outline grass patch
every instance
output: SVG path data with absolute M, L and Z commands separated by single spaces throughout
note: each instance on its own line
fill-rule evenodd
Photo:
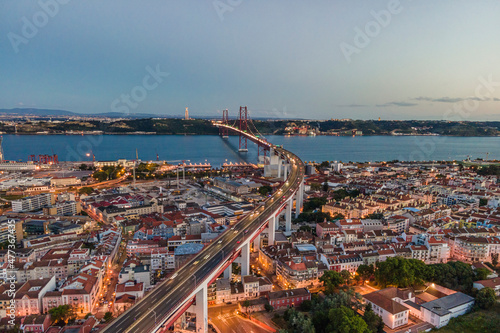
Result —
M 476 333 L 498 332 L 500 325 L 500 304 L 496 303 L 494 307 L 488 310 L 477 310 L 465 315 L 452 319 L 447 326 L 437 330 L 433 330 L 432 332 L 447 333 Z

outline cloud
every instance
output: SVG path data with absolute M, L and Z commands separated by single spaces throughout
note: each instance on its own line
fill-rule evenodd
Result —
M 348 105 L 337 105 L 337 107 L 349 107 L 353 108 L 362 107 L 367 107 L 370 105 L 354 104 L 350 104 Z
M 395 106 L 404 107 L 415 106 L 419 105 L 417 103 L 405 102 L 387 102 L 389 103 L 382 104 L 378 104 L 375 106 L 380 107 Z
M 484 98 L 486 99 L 482 99 L 478 97 L 468 97 L 462 98 L 458 97 L 456 98 L 444 97 L 434 98 L 428 97 L 424 97 L 420 97 L 414 98 L 414 100 L 423 101 L 435 102 L 448 103 L 455 103 L 469 100 L 482 101 L 486 101 L 491 100 L 496 101 L 500 101 L 500 99 L 496 98 L 490 99 Z

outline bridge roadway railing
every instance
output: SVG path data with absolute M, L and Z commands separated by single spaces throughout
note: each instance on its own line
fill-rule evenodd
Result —
M 302 162 L 296 155 L 281 148 L 275 147 L 271 145 L 282 158 L 289 160 L 293 159 L 293 163 L 297 169 L 293 172 L 289 172 L 286 184 L 290 181 L 291 175 L 298 172 L 296 176 L 297 180 L 297 184 L 282 185 L 280 188 L 287 187 L 283 193 L 276 194 L 265 201 L 272 203 L 253 219 L 247 216 L 237 223 L 235 226 L 242 224 L 247 225 L 238 232 L 238 237 L 243 235 L 244 241 L 239 244 L 223 258 L 214 268 L 201 276 L 194 287 L 190 289 L 189 297 L 183 297 L 172 306 L 167 313 L 160 317 L 160 324 L 153 328 L 150 332 L 154 332 L 161 329 L 169 319 L 174 317 L 177 312 L 182 308 L 185 303 L 194 297 L 207 280 L 214 277 L 215 273 L 220 274 L 220 270 L 233 255 L 231 262 L 236 258 L 235 253 L 237 253 L 262 231 L 263 227 L 276 212 L 283 208 L 286 203 L 295 193 L 300 187 L 296 185 L 302 183 L 304 172 L 304 166 Z M 135 306 L 130 308 L 118 318 L 102 331 L 105 332 L 116 332 L 113 328 L 114 324 L 121 318 L 127 316 L 131 310 L 140 304 L 148 301 L 149 296 L 153 296 L 162 284 L 167 284 L 171 278 L 163 282 L 148 295 L 139 301 Z M 212 243 L 203 250 L 197 255 L 185 264 L 183 268 L 188 269 L 197 260 L 201 260 L 206 253 L 207 249 L 217 243 Z M 250 233 L 246 234 L 245 229 L 249 228 L 257 219 L 261 219 L 257 228 Z M 134 329 L 135 324 L 134 319 L 124 332 L 139 332 Z M 269 213 L 267 210 L 272 207 L 273 209 L 269 216 L 263 219 L 264 212 Z M 153 302 L 156 306 L 161 302 L 165 301 L 167 294 L 158 301 Z M 189 281 L 174 281 L 177 283 L 186 283 Z M 205 265 L 215 258 L 210 258 L 204 265 Z M 270 145 L 268 142 L 262 140 L 263 144 Z M 145 312 L 149 315 L 151 307 Z M 259 207 L 252 212 L 259 212 Z M 238 130 L 228 126 L 232 130 L 238 131 Z M 287 199 L 281 201 L 282 196 Z M 260 141 L 257 137 L 253 140 Z M 281 203 L 273 207 L 277 202 Z M 139 318 L 144 321 L 146 318 Z M 197 275 L 195 270 L 193 275 Z M 141 316 L 144 317 L 144 312 Z M 245 135 L 251 136 L 246 133 Z
M 271 214 L 271 216 L 264 219 L 260 226 L 252 233 L 244 234 L 245 241 L 244 239 L 235 250 L 221 260 L 220 264 L 215 267 L 210 271 L 200 278 L 199 282 L 194 287 L 188 297 L 183 300 L 178 301 L 174 306 L 175 311 L 164 315 L 157 326 L 150 332 L 156 332 L 165 328 L 166 329 L 171 326 L 178 317 L 176 313 L 183 308 L 185 304 L 185 300 L 192 300 L 201 289 L 206 288 L 206 285 L 217 278 L 224 270 L 231 263 L 237 258 L 237 254 L 241 251 L 243 247 L 248 245 L 254 238 L 264 230 L 263 226 L 264 226 L 274 214 Z M 274 212 L 282 211 L 286 203 L 295 193 L 299 189 L 290 185 L 286 191 L 288 195 L 286 195 L 287 199 L 276 208 Z M 298 178 L 302 181 L 302 176 Z M 277 197 L 285 194 L 284 192 Z M 258 212 L 258 210 L 254 210 L 254 212 Z M 257 218 L 261 218 L 261 216 L 257 216 Z
M 151 331 L 154 332 L 160 331 L 163 327 L 167 329 L 172 325 L 178 317 L 176 315 L 178 311 L 183 309 L 186 302 L 185 300 L 193 300 L 195 296 L 201 289 L 205 287 L 205 284 L 210 284 L 205 282 L 209 279 L 215 280 L 222 272 L 227 266 L 227 264 L 231 264 L 237 256 L 236 254 L 240 251 L 236 251 L 225 257 L 221 262 L 221 265 L 214 268 L 203 277 L 202 280 L 196 283 L 190 292 L 188 297 L 183 300 L 178 301 L 174 306 L 174 312 L 166 314 L 158 320 L 158 325 Z M 230 257 L 234 257 L 232 261 Z

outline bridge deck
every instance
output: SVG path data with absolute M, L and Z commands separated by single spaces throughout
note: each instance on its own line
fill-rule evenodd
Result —
M 288 199 L 293 196 L 303 181 L 304 173 L 304 164 L 296 155 L 281 148 L 274 146 L 268 142 L 255 137 L 247 133 L 243 133 L 250 139 L 258 144 L 262 144 L 274 149 L 276 154 L 289 161 L 292 166 L 285 184 L 271 197 L 266 200 L 263 206 L 258 207 L 250 214 L 245 217 L 230 230 L 226 231 L 222 236 L 206 247 L 190 261 L 180 268 L 173 277 L 163 282 L 136 304 L 120 316 L 102 331 L 111 333 L 134 332 L 138 333 L 151 332 L 156 328 L 155 317 L 165 323 L 169 324 L 182 305 L 189 300 L 189 295 L 193 293 L 198 285 L 205 283 L 214 270 L 220 270 L 225 264 L 228 257 L 230 257 L 244 245 L 255 232 L 260 232 L 269 219 L 278 211 L 282 209 Z M 230 130 L 242 132 L 237 129 L 228 126 Z

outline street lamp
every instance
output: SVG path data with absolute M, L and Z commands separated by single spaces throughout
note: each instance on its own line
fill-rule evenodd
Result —
M 154 313 L 155 319 L 155 325 L 157 321 L 157 316 L 156 318 L 157 315 L 155 311 L 153 310 L 151 311 Z

